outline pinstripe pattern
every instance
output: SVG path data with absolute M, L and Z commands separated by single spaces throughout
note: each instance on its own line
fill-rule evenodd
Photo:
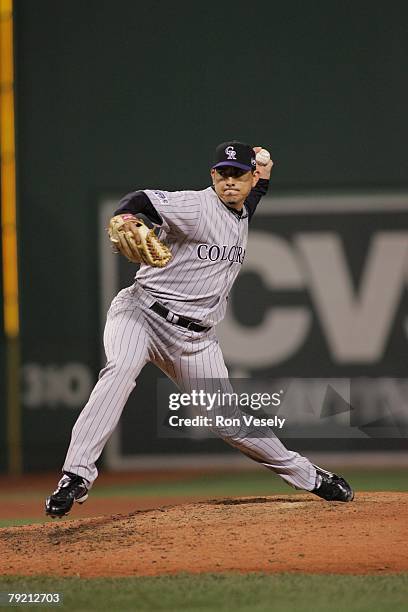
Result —
M 229 293 L 243 262 L 248 235 L 248 215 L 237 216 L 222 203 L 212 188 L 199 191 L 168 192 L 147 190 L 145 192 L 163 220 L 159 235 L 172 249 L 173 258 L 165 268 L 159 269 L 141 265 L 134 285 L 121 291 L 113 301 L 108 313 L 104 336 L 104 343 L 107 362 L 89 399 L 75 424 L 63 470 L 75 473 L 85 478 L 91 486 L 98 473 L 95 464 L 115 427 L 141 370 L 149 360 L 166 373 L 182 390 L 189 391 L 204 385 L 207 392 L 217 391 L 232 392 L 227 371 L 214 329 L 205 332 L 192 332 L 168 322 L 149 308 L 157 299 L 176 314 L 200 321 L 204 325 L 212 326 L 223 318 Z M 213 430 L 229 444 L 278 474 L 293 487 L 312 490 L 315 484 L 316 470 L 309 460 L 295 452 L 287 450 L 269 427 L 249 428 L 241 423 L 239 427 L 217 427 Z M 232 418 L 238 417 L 242 414 L 236 406 L 222 407 L 222 416 Z
M 104 343 L 107 360 L 106 366 L 100 373 L 98 381 L 87 403 L 76 422 L 72 432 L 71 441 L 63 468 L 64 471 L 70 471 L 86 478 L 89 482 L 93 482 L 98 474 L 95 462 L 100 455 L 108 439 L 117 425 L 127 400 L 136 383 L 136 378 L 148 360 L 149 338 L 144 322 L 144 314 L 140 309 L 119 299 L 111 308 L 108 314 L 104 337 Z
M 137 281 L 153 296 L 171 310 L 186 317 L 199 320 L 205 325 L 213 325 L 223 319 L 226 308 L 226 298 L 241 268 L 243 257 L 247 242 L 248 228 L 248 217 L 245 213 L 240 219 L 222 203 L 211 187 L 201 191 L 157 192 L 150 190 L 144 190 L 164 221 L 159 235 L 172 250 L 173 258 L 165 268 L 159 269 L 142 264 L 136 276 Z M 217 254 L 219 248 L 221 257 L 213 260 L 209 257 Z M 239 261 L 233 259 L 240 253 L 242 255 Z
M 316 472 L 315 468 L 308 459 L 293 451 L 289 451 L 268 427 L 247 427 L 242 419 L 242 413 L 236 405 L 214 408 L 211 416 L 221 415 L 225 418 L 237 418 L 241 422 L 239 427 L 215 427 L 211 429 L 226 442 L 254 460 L 262 464 L 279 475 L 289 484 L 297 488 L 309 490 L 313 489 L 315 484 Z M 193 333 L 190 341 L 186 341 L 181 355 L 174 361 L 166 372 L 174 381 L 182 391 L 189 392 L 195 389 L 202 389 L 208 393 L 214 393 L 219 390 L 225 393 L 232 393 L 233 389 L 228 380 L 228 373 L 218 341 L 214 333 L 203 334 Z M 204 416 L 208 416 L 206 409 L 201 407 L 198 411 Z
M 95 464 L 107 441 L 117 424 L 127 400 L 135 385 L 135 380 L 143 367 L 149 360 L 161 368 L 183 391 L 191 391 L 205 380 L 205 391 L 213 392 L 219 389 L 225 392 L 232 391 L 223 357 L 214 331 L 192 332 L 170 323 L 149 309 L 154 299 L 136 282 L 132 287 L 122 290 L 114 300 L 108 313 L 104 336 L 107 364 L 103 370 L 86 406 L 81 413 L 73 429 L 71 441 L 63 469 L 81 475 L 92 485 L 98 474 Z M 310 490 L 314 488 L 316 472 L 309 460 L 294 452 L 288 451 L 268 427 L 250 428 L 242 425 L 238 428 L 216 428 L 212 430 L 229 444 L 278 474 L 289 484 L 297 488 Z M 223 407 L 222 415 L 234 418 L 241 414 L 237 407 Z

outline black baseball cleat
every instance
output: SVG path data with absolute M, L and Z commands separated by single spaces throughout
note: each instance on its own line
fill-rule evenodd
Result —
M 316 466 L 316 487 L 311 491 L 316 495 L 328 501 L 334 501 L 349 502 L 353 500 L 354 496 L 354 491 L 345 479 L 333 473 L 324 470 Z
M 88 497 L 88 489 L 86 485 L 86 481 L 81 477 L 75 474 L 66 471 L 58 483 L 57 489 L 45 500 L 45 514 L 53 518 L 57 517 L 61 518 L 69 513 L 72 507 L 74 502 L 82 504 Z

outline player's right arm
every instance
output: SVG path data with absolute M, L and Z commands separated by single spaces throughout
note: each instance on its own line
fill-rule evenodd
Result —
M 247 208 L 250 222 L 260 200 L 268 191 L 271 173 L 274 163 L 272 159 L 265 165 L 257 164 L 257 170 L 259 174 L 259 179 L 257 183 L 250 193 L 245 201 L 245 207 Z M 263 148 L 258 146 L 253 149 L 257 153 Z
M 249 220 L 250 222 L 259 202 L 263 196 L 267 193 L 269 186 L 269 180 L 265 179 L 259 179 L 257 184 L 251 191 L 247 197 L 245 201 L 245 206 L 248 210 Z

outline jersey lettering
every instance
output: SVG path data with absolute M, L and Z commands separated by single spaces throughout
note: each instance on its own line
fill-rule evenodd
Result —
M 160 238 L 170 247 L 173 256 L 168 265 L 160 269 L 142 264 L 136 276 L 137 282 L 153 297 L 170 310 L 185 317 L 197 320 L 208 326 L 218 323 L 225 315 L 227 297 L 244 261 L 248 230 L 248 214 L 239 218 L 225 207 L 211 187 L 200 191 L 182 191 L 174 192 L 155 190 L 144 190 L 163 221 L 161 228 Z
M 205 244 L 199 244 L 197 247 L 197 255 L 200 260 L 221 261 L 228 261 L 232 263 L 238 263 L 242 265 L 245 255 L 245 250 L 241 246 L 235 245 L 231 246 L 225 245 L 220 246 L 215 244 L 211 245 Z

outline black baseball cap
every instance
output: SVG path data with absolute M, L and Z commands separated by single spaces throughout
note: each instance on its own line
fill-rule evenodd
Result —
M 219 144 L 216 148 L 215 155 L 215 160 L 212 168 L 216 168 L 224 166 L 230 166 L 237 167 L 243 170 L 248 171 L 256 170 L 256 164 L 255 153 L 252 147 L 248 144 L 237 141 L 231 141 Z

